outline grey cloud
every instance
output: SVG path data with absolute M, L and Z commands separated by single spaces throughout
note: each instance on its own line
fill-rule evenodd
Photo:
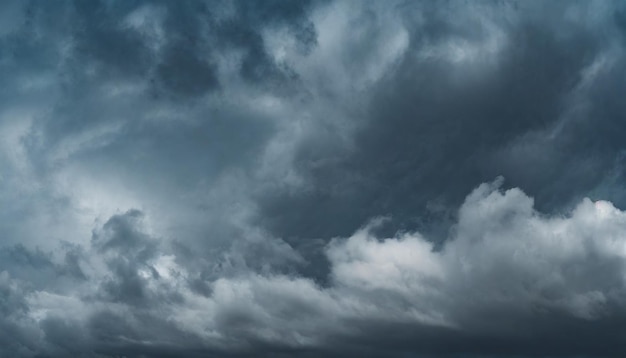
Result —
M 186 95 L 200 94 L 218 86 L 218 81 L 212 65 L 203 61 L 194 51 L 185 46 L 173 47 L 166 50 L 165 61 L 159 64 L 156 71 L 157 77 L 165 86 L 175 92 L 180 92 Z
M 308 308 L 298 308 L 302 315 L 315 308 L 339 321 L 328 322 L 328 328 L 315 330 L 335 336 L 359 337 L 357 345 L 370 347 L 373 353 L 381 344 L 425 354 L 553 354 L 558 355 L 597 354 L 612 355 L 621 344 L 621 334 L 615 324 L 624 315 L 622 274 L 624 267 L 623 251 L 613 249 L 622 245 L 623 213 L 606 202 L 582 201 L 568 217 L 547 217 L 533 210 L 533 200 L 516 188 L 502 192 L 489 185 L 481 185 L 465 202 L 460 210 L 456 233 L 439 253 L 421 235 L 408 233 L 382 241 L 371 235 L 369 227 L 345 240 L 335 240 L 328 249 L 333 283 L 328 289 L 308 288 L 321 295 L 319 302 L 309 301 L 316 296 L 308 292 L 290 304 L 295 307 L 308 301 Z M 249 311 L 247 321 L 237 315 L 237 322 L 247 327 L 265 326 L 254 321 L 261 314 Z M 562 334 L 592 336 L 590 340 L 574 344 L 561 338 Z M 308 326 L 320 312 L 292 329 L 306 337 Z M 274 320 L 282 316 L 272 306 L 262 305 Z M 254 291 L 254 297 L 264 302 L 265 293 L 262 285 Z M 292 281 L 292 286 L 309 285 L 303 282 Z M 286 286 L 280 297 L 290 297 Z M 333 306 L 342 308 L 334 314 Z M 381 341 L 370 342 L 372 336 Z M 255 306 L 246 300 L 246 307 Z M 238 313 L 250 310 L 239 308 Z M 606 331 L 606 336 L 595 331 Z M 424 333 L 428 339 L 419 339 Z M 349 338 L 343 344 L 348 346 Z
M 143 262 L 146 258 L 153 257 L 155 244 L 149 237 L 138 229 L 139 222 L 144 214 L 140 210 L 134 209 L 126 212 L 126 213 L 113 216 L 103 225 L 102 232 L 94 232 L 92 241 L 100 250 L 105 252 L 111 250 L 127 254 L 136 254 L 143 258 Z
M 85 332 L 84 328 L 77 324 L 59 317 L 52 317 L 44 320 L 40 323 L 41 328 L 45 335 L 45 338 L 49 345 L 50 355 L 54 356 L 73 355 L 78 356 L 85 355 L 84 351 L 89 351 L 88 341 L 85 336 Z
M 433 244 L 418 232 L 402 233 L 390 238 L 375 237 L 372 229 L 381 221 L 374 221 L 348 238 L 335 239 L 324 249 L 330 263 L 331 284 L 323 288 L 309 279 L 276 273 L 244 273 L 207 282 L 213 290 L 202 295 L 192 288 L 188 279 L 191 273 L 161 250 L 158 255 L 141 258 L 136 243 L 146 239 L 137 233 L 137 211 L 115 216 L 102 226 L 104 230 L 114 228 L 108 242 L 114 241 L 115 235 L 126 234 L 124 245 L 109 246 L 117 251 L 94 278 L 105 284 L 92 286 L 96 291 L 112 293 L 108 284 L 114 281 L 119 289 L 112 306 L 103 305 L 111 296 L 84 295 L 76 309 L 79 313 L 71 322 L 55 313 L 39 314 L 44 307 L 53 307 L 57 298 L 41 287 L 34 289 L 32 298 L 24 300 L 14 293 L 18 286 L 7 281 L 5 307 L 26 322 L 34 319 L 44 334 L 46 345 L 31 344 L 57 357 L 70 352 L 87 356 L 125 354 L 133 356 L 149 355 L 256 354 L 305 354 L 386 356 L 390 354 L 455 355 L 550 355 L 563 356 L 582 354 L 612 356 L 623 343 L 620 322 L 626 312 L 623 303 L 625 292 L 622 275 L 625 262 L 622 251 L 626 214 L 608 202 L 584 200 L 567 216 L 548 216 L 535 211 L 533 200 L 518 189 L 500 190 L 501 182 L 482 184 L 469 195 L 461 207 L 455 231 L 441 250 L 434 250 Z M 574 335 L 594 338 L 573 343 L 563 338 Z M 76 344 L 70 344 L 65 335 L 80 332 Z M 145 265 L 150 265 L 161 274 L 146 274 Z M 132 282 L 139 286 L 142 295 L 133 295 Z M 97 245 L 90 260 L 100 260 Z M 71 288 L 61 296 L 68 300 L 73 296 Z M 175 289 L 179 299 L 166 299 Z
M 125 15 L 132 9 L 123 3 L 107 3 L 99 1 L 75 1 L 67 7 L 75 12 L 76 22 L 74 29 L 75 50 L 78 57 L 76 63 L 90 65 L 99 64 L 108 75 L 110 70 L 114 75 L 127 76 L 144 75 L 149 68 L 150 62 L 150 53 L 148 48 L 139 33 L 135 32 L 128 28 L 124 28 L 121 19 Z M 87 59 L 80 59 L 83 55 Z
M 369 217 L 392 214 L 396 222 L 392 230 L 432 226 L 446 217 L 426 209 L 429 202 L 436 201 L 453 209 L 461 203 L 466 192 L 479 183 L 501 174 L 507 177 L 512 185 L 523 187 L 536 197 L 540 208 L 553 211 L 566 207 L 596 186 L 623 150 L 618 139 L 623 128 L 613 120 L 622 116 L 621 101 L 612 95 L 623 92 L 613 78 L 621 78 L 624 59 L 614 40 L 604 34 L 616 31 L 610 11 L 606 22 L 581 26 L 562 14 L 577 11 L 596 11 L 591 5 L 557 2 L 549 7 L 531 3 L 478 4 L 455 6 L 406 5 L 401 7 L 410 37 L 408 50 L 397 67 L 371 89 L 368 107 L 363 113 L 365 125 L 356 132 L 354 145 L 342 153 L 329 155 L 307 145 L 299 150 L 295 164 L 314 184 L 312 190 L 293 195 L 289 193 L 270 194 L 262 201 L 265 223 L 280 236 L 310 238 L 345 235 Z M 433 216 L 433 222 L 414 222 L 416 211 L 423 217 Z M 311 214 L 304 216 L 293 208 L 302 208 Z M 592 74 L 594 66 L 601 66 Z
M 37 330 L 35 326 L 25 318 L 29 311 L 29 307 L 24 298 L 24 292 L 18 284 L 8 275 L 6 271 L 0 272 L 0 308 L 3 317 L 0 320 L 0 325 L 3 333 L 0 338 L 2 345 L 0 349 L 0 353 L 4 355 L 15 356 L 28 356 L 37 353 L 40 344 Z
M 80 266 L 81 256 L 75 249 L 71 248 L 64 249 L 63 259 L 55 259 L 52 254 L 44 252 L 38 249 L 30 250 L 22 245 L 16 245 L 14 246 L 4 247 L 0 252 L 0 270 L 10 275 L 14 279 L 22 280 L 26 286 L 31 286 L 40 288 L 44 287 L 51 290 L 64 286 L 73 284 L 77 281 L 81 281 L 87 279 Z
M 93 232 L 92 245 L 103 257 L 110 274 L 106 276 L 101 285 L 100 299 L 138 306 L 152 306 L 156 302 L 180 301 L 181 297 L 173 290 L 163 291 L 156 297 L 149 296 L 153 293 L 147 287 L 150 279 L 159 283 L 161 276 L 154 266 L 153 261 L 159 253 L 164 253 L 163 249 L 159 250 L 159 241 L 144 233 L 141 229 L 141 219 L 143 215 L 139 210 L 129 210 L 128 212 L 111 217 L 103 226 L 101 232 Z
M 318 1 L 132 1 L 5 2 L 0 7 L 0 225 L 3 236 L 0 254 L 1 355 L 33 357 L 188 356 L 610 356 L 624 349 L 623 307 L 624 161 L 624 6 L 618 2 L 510 1 L 469 3 Z M 501 174 L 508 179 L 482 185 Z

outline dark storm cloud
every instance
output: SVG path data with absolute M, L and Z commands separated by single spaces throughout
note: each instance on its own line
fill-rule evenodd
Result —
M 598 24 L 582 24 L 567 17 L 573 11 L 595 11 L 589 4 L 556 2 L 549 4 L 505 2 L 492 4 L 478 3 L 468 5 L 471 15 L 457 9 L 455 4 L 401 4 L 410 37 L 407 53 L 396 67 L 372 88 L 363 119 L 364 126 L 356 132 L 351 150 L 333 154 L 336 160 L 323 160 L 328 154 L 304 145 L 297 154 L 295 165 L 313 181 L 312 190 L 294 195 L 290 193 L 272 195 L 262 201 L 268 225 L 281 236 L 313 238 L 347 234 L 369 217 L 390 214 L 395 220 L 392 230 L 429 226 L 428 219 L 441 220 L 457 207 L 471 188 L 498 175 L 505 175 L 510 185 L 523 187 L 535 197 L 540 209 L 557 210 L 594 190 L 612 169 L 621 172 L 625 107 L 620 95 L 624 90 L 624 59 L 616 21 L 620 12 Z M 353 61 L 358 63 L 360 55 L 355 53 Z M 594 14 L 580 20 L 592 21 Z M 419 23 L 412 18 L 423 15 Z
M 37 249 L 33 251 L 26 249 L 23 245 L 19 245 L 5 247 L 0 250 L 0 270 L 4 271 L 16 278 L 29 282 L 38 287 L 43 287 L 47 286 L 51 289 L 60 284 L 59 280 L 66 280 L 67 284 L 71 284 L 75 280 L 82 280 L 86 279 L 85 275 L 80 266 L 81 254 L 74 248 L 70 247 L 64 248 L 63 259 L 56 263 L 50 255 Z
M 135 304 L 145 304 L 145 290 L 144 283 L 138 272 L 140 268 L 145 267 L 149 275 L 158 278 L 158 274 L 154 268 L 145 263 L 156 255 L 157 242 L 141 232 L 137 231 L 135 221 L 141 218 L 142 213 L 137 210 L 132 210 L 122 215 L 117 215 L 108 220 L 103 227 L 103 233 L 95 233 L 92 241 L 99 251 L 105 254 L 112 254 L 106 263 L 113 275 L 103 284 L 104 294 L 114 301 Z
M 0 355 L 14 357 L 345 356 L 616 356 L 626 348 L 625 265 L 626 226 L 624 178 L 625 9 L 619 2 L 503 2 L 195 1 L 4 2 L 0 16 L 0 225 L 4 240 L 0 248 Z
M 42 351 L 41 340 L 41 336 L 37 324 L 28 318 L 30 310 L 25 298 L 26 290 L 22 289 L 18 283 L 10 277 L 5 270 L 0 275 L 0 310 L 2 314 L 0 321 L 0 327 L 2 330 L 2 335 L 0 335 L 0 353 L 4 356 L 34 356 Z

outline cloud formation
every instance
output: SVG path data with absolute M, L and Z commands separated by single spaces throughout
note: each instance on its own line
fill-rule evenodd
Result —
M 535 211 L 532 199 L 518 189 L 500 190 L 498 182 L 481 185 L 468 196 L 459 211 L 459 221 L 445 246 L 439 251 L 418 232 L 408 232 L 384 239 L 371 233 L 379 219 L 346 238 L 335 238 L 324 249 L 330 263 L 330 285 L 323 287 L 312 280 L 290 274 L 245 272 L 211 281 L 207 292 L 195 290 L 189 281 L 194 277 L 175 254 L 141 230 L 141 213 L 136 210 L 114 216 L 94 233 L 89 251 L 81 253 L 78 266 L 88 277 L 70 276 L 72 285 L 52 285 L 23 275 L 31 269 L 34 277 L 60 264 L 39 258 L 45 254 L 28 252 L 19 247 L 6 251 L 2 276 L 3 322 L 10 343 L 4 346 L 4 355 L 44 352 L 50 356 L 144 354 L 157 355 L 254 354 L 281 352 L 339 355 L 432 354 L 547 354 L 564 355 L 590 354 L 611 355 L 624 343 L 618 322 L 626 316 L 624 273 L 626 261 L 626 213 L 603 201 L 584 200 L 567 216 L 547 216 Z M 567 336 L 591 335 L 593 339 L 572 343 Z
M 7 1 L 0 5 L 0 227 L 0 355 L 13 357 L 306 356 L 613 356 L 624 350 L 625 195 L 624 178 L 626 7 L 617 1 L 481 1 L 468 3 L 320 1 L 197 1 L 178 3 L 163 1 Z

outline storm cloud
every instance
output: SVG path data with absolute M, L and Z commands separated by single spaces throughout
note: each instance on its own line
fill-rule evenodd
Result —
M 0 250 L 0 357 L 189 357 L 224 356 L 309 357 L 383 357 L 620 356 L 626 349 L 626 145 L 626 7 L 618 1 L 486 1 L 464 2 L 394 1 L 5 1 L 0 7 Z

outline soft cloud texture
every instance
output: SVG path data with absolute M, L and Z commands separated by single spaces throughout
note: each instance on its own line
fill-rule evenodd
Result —
M 577 354 L 581 353 L 612 354 L 623 339 L 616 325 L 625 315 L 626 214 L 608 202 L 583 199 L 569 215 L 548 217 L 534 210 L 532 199 L 518 189 L 500 190 L 498 182 L 480 185 L 466 199 L 459 212 L 459 220 L 445 246 L 439 251 L 418 232 L 399 234 L 390 238 L 378 238 L 372 233 L 374 222 L 346 238 L 336 238 L 324 248 L 330 264 L 330 285 L 323 287 L 308 279 L 287 274 L 246 272 L 223 277 L 209 283 L 208 292 L 196 291 L 189 281 L 193 276 L 163 244 L 141 231 L 141 212 L 133 211 L 112 217 L 94 234 L 91 247 L 75 266 L 89 277 L 67 274 L 74 284 L 53 286 L 24 275 L 26 269 L 35 270 L 34 276 L 56 267 L 71 267 L 66 256 L 64 264 L 33 258 L 46 256 L 17 248 L 7 251 L 4 262 L 12 262 L 2 271 L 2 308 L 7 314 L 2 323 L 16 338 L 3 349 L 6 355 L 40 351 L 57 357 L 72 354 L 123 354 L 128 350 L 150 354 L 203 354 L 219 351 L 247 354 L 287 350 L 293 353 L 356 354 L 365 350 L 372 354 L 394 353 L 526 353 Z M 562 334 L 577 335 L 595 333 L 592 341 L 572 343 L 560 338 Z M 482 347 L 470 343 L 495 341 Z M 401 332 L 400 338 L 389 334 L 389 330 Z
M 613 356 L 624 351 L 625 194 L 624 181 L 626 7 L 618 1 L 478 1 L 469 3 L 413 1 L 202 1 L 174 2 L 156 1 L 8 1 L 0 5 L 0 148 L 0 355 L 9 357 L 308 356 Z

